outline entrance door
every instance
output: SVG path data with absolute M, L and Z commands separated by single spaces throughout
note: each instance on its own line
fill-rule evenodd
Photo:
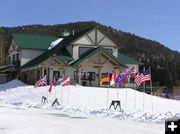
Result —
M 59 77 L 60 79 L 60 71 L 53 71 L 53 78 L 54 76 L 56 81 Z

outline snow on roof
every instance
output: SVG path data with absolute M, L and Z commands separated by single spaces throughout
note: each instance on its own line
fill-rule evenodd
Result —
M 51 43 L 48 49 L 49 50 L 56 46 L 58 44 L 64 39 L 62 38 L 60 38 L 56 40 Z

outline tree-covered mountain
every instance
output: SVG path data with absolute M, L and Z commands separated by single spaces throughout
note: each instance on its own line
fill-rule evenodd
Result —
M 0 64 L 4 64 L 5 60 L 4 56 L 9 46 L 10 42 L 12 38 L 11 33 L 18 33 L 29 34 L 61 36 L 62 34 L 65 30 L 70 32 L 74 31 L 75 33 L 84 30 L 93 26 L 99 25 L 115 39 L 119 46 L 119 50 L 120 52 L 130 56 L 145 63 L 146 66 L 151 66 L 152 73 L 152 77 L 153 81 L 159 81 L 161 86 L 162 85 L 168 85 L 171 89 L 173 85 L 180 85 L 180 53 L 176 51 L 173 51 L 158 42 L 143 38 L 130 33 L 120 31 L 109 26 L 107 26 L 91 21 L 89 22 L 79 22 L 63 24 L 51 25 L 32 25 L 13 27 L 1 27 L 0 30 L 0 46 L 1 52 L 0 50 L 1 55 L 0 60 Z

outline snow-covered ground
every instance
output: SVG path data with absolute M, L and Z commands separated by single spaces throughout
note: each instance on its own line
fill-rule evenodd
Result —
M 29 133 L 34 134 L 42 133 L 53 134 L 59 133 L 63 134 L 70 133 L 80 134 L 89 133 L 108 133 L 106 134 L 115 133 L 133 133 L 142 134 L 147 133 L 152 134 L 157 133 L 164 133 L 164 121 L 169 118 L 180 118 L 180 101 L 171 100 L 145 94 L 128 88 L 120 89 L 101 88 L 76 86 L 72 86 L 60 87 L 62 86 L 53 87 L 52 94 L 48 93 L 49 86 L 34 88 L 33 86 L 27 85 L 17 80 L 15 80 L 8 83 L 0 85 L 0 133 L 20 133 L 25 134 Z M 121 100 L 121 110 L 107 110 L 112 100 Z M 41 105 L 41 96 L 45 96 L 49 99 L 47 104 Z M 61 105 L 52 107 L 51 105 L 55 98 L 58 98 Z

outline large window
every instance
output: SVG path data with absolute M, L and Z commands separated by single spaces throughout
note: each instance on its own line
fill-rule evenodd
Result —
M 112 55 L 113 54 L 113 50 L 109 48 L 106 48 L 104 49 Z
M 92 49 L 92 47 L 79 47 L 79 57 L 81 55 L 90 49 Z
M 85 80 L 94 81 L 95 79 L 95 72 L 81 72 L 81 80 Z M 74 75 L 74 79 L 76 79 L 77 73 L 75 70 Z

